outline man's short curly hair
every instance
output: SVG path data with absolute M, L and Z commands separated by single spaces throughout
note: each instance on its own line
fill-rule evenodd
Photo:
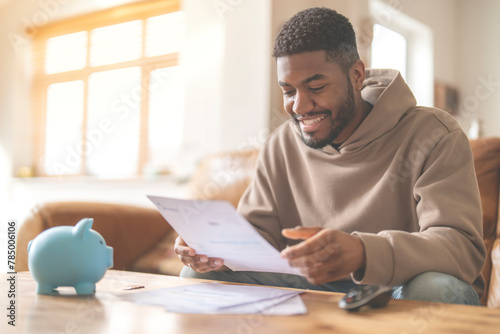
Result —
M 359 57 L 356 44 L 355 33 L 351 24 L 347 18 L 333 10 L 326 8 L 321 8 L 317 7 L 304 10 L 298 13 L 285 23 L 276 38 L 273 51 L 273 57 L 276 58 L 306 52 L 322 50 L 326 51 L 328 59 L 337 62 L 340 67 L 346 72 Z

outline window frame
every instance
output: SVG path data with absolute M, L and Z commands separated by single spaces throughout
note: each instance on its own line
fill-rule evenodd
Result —
M 47 177 L 62 176 L 46 174 L 45 161 L 46 128 L 47 108 L 47 95 L 48 87 L 52 84 L 77 80 L 82 80 L 84 84 L 83 119 L 81 135 L 83 144 L 86 140 L 88 105 L 88 84 L 90 75 L 94 73 L 137 66 L 141 68 L 141 100 L 141 104 L 139 138 L 139 151 L 137 171 L 137 176 L 142 175 L 148 159 L 148 118 L 150 73 L 156 69 L 175 66 L 179 65 L 179 52 L 156 56 L 145 57 L 146 34 L 145 23 L 148 18 L 180 11 L 180 0 L 153 0 L 127 4 L 55 22 L 40 28 L 32 34 L 33 38 L 33 61 L 32 108 L 34 130 L 34 149 L 35 175 Z M 143 20 L 142 41 L 142 53 L 139 59 L 119 63 L 90 67 L 89 62 L 90 56 L 91 30 L 98 28 L 136 20 Z M 77 70 L 49 74 L 45 73 L 45 62 L 47 41 L 51 38 L 81 31 L 86 31 L 88 35 L 86 64 L 84 68 Z M 82 146 L 80 171 L 76 174 L 64 174 L 65 177 L 74 177 L 88 176 L 87 167 L 87 157 L 85 145 Z

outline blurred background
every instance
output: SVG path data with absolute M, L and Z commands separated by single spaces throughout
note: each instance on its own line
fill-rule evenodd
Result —
M 260 147 L 271 131 L 285 121 L 274 61 L 271 56 L 273 40 L 283 23 L 295 13 L 308 7 L 323 6 L 334 9 L 348 17 L 356 29 L 360 54 L 368 67 L 388 67 L 400 70 L 417 97 L 418 104 L 442 108 L 454 115 L 470 138 L 500 135 L 500 76 L 498 32 L 500 28 L 500 1 L 491 0 L 189 0 L 0 0 L 0 210 L 2 226 L 10 219 L 21 220 L 33 205 L 42 201 L 83 200 L 150 206 L 145 194 L 185 197 L 187 181 L 200 159 L 208 153 Z M 5 242 L 6 227 L 0 233 Z

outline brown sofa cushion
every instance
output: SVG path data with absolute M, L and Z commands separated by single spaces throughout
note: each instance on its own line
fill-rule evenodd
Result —
M 133 262 L 140 256 L 161 240 L 166 234 L 174 232 L 170 225 L 162 217 L 157 210 L 129 205 L 83 202 L 53 202 L 39 205 L 33 209 L 30 215 L 19 228 L 16 267 L 17 271 L 28 270 L 27 259 L 27 243 L 44 230 L 59 225 L 74 225 L 82 218 L 88 217 L 94 219 L 93 228 L 102 235 L 108 245 L 114 248 L 114 269 L 125 270 L 130 270 Z
M 257 149 L 246 150 L 213 154 L 208 156 L 201 162 L 190 183 L 190 187 L 191 197 L 195 199 L 212 199 L 229 201 L 233 206 L 237 206 L 240 198 L 248 186 L 253 176 L 258 153 Z
M 472 140 L 471 145 L 474 157 L 474 163 L 480 191 L 483 214 L 483 231 L 484 239 L 487 250 L 487 259 L 483 270 L 483 274 L 487 287 L 490 287 L 491 272 L 492 274 L 491 254 L 494 242 L 497 237 L 498 209 L 499 201 L 500 161 L 500 138 L 484 138 L 476 140 Z M 482 302 L 484 303 L 490 293 L 488 289 L 485 293 Z

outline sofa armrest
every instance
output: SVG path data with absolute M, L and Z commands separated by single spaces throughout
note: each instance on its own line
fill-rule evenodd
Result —
M 134 262 L 168 234 L 175 233 L 172 228 L 164 219 L 158 210 L 128 205 L 86 202 L 54 202 L 41 204 L 35 207 L 25 221 L 21 223 L 18 231 L 17 244 L 16 271 L 28 270 L 27 244 L 40 233 L 49 228 L 62 225 L 74 225 L 81 219 L 87 217 L 94 219 L 93 229 L 102 235 L 108 245 L 114 248 L 114 269 L 125 270 L 130 270 Z

